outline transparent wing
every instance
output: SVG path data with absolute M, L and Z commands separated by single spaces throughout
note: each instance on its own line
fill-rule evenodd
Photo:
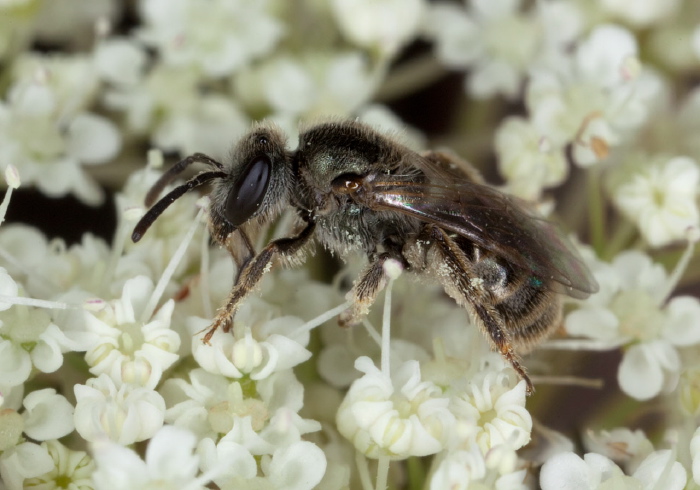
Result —
M 421 175 L 383 175 L 365 183 L 367 205 L 374 209 L 395 210 L 417 218 L 458 234 L 472 241 L 480 247 L 493 252 L 515 265 L 532 272 L 535 276 L 556 282 L 550 288 L 577 298 L 584 298 L 598 290 L 598 285 L 575 248 L 555 224 L 533 214 L 520 202 L 490 187 L 473 182 L 455 172 L 448 172 L 427 159 L 416 155 L 415 161 L 411 161 L 409 167 L 421 169 Z

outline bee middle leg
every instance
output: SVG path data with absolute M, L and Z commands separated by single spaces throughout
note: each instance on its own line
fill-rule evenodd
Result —
M 208 344 L 217 329 L 221 327 L 225 333 L 231 330 L 232 318 L 242 301 L 259 282 L 265 273 L 270 269 L 273 260 L 277 255 L 290 256 L 295 254 L 306 244 L 313 233 L 315 226 L 313 222 L 309 222 L 306 226 L 297 236 L 275 240 L 268 244 L 261 252 L 251 259 L 246 261 L 239 273 L 237 280 L 224 306 L 220 308 L 213 322 L 202 339 L 204 343 Z
M 392 257 L 389 253 L 385 252 L 380 254 L 367 266 L 353 286 L 347 297 L 350 302 L 350 307 L 339 316 L 338 323 L 341 327 L 348 327 L 359 323 L 368 313 L 371 306 L 375 301 L 378 294 L 386 285 L 386 275 L 383 267 L 386 260 Z
M 474 273 L 468 258 L 462 250 L 448 235 L 445 231 L 434 225 L 426 225 L 419 239 L 434 243 L 448 270 L 439 275 L 445 289 L 454 296 L 458 303 L 471 311 L 477 323 L 490 341 L 493 348 L 498 351 L 513 368 L 521 379 L 526 382 L 528 395 L 534 391 L 533 385 L 512 344 L 502 316 L 495 307 L 489 292 L 483 287 L 481 279 Z

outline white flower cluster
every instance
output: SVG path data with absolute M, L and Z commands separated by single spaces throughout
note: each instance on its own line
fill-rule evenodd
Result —
M 700 306 L 697 291 L 700 170 L 700 15 L 695 0 L 465 0 L 458 2 L 415 0 L 93 0 L 0 0 L 0 162 L 6 189 L 0 215 L 0 489 L 31 488 L 118 489 L 174 488 L 335 489 L 429 488 L 433 489 L 688 488 L 700 485 Z M 350 257 L 342 267 L 323 255 L 308 258 L 309 268 L 274 269 L 240 307 L 226 332 L 219 329 L 206 345 L 200 341 L 239 274 L 228 251 L 212 248 L 205 224 L 209 201 L 190 193 L 172 203 L 136 245 L 129 238 L 136 221 L 144 215 L 144 197 L 161 175 L 164 157 L 202 152 L 228 163 L 232 145 L 256 120 L 267 119 L 286 132 L 293 147 L 300 124 L 328 118 L 360 118 L 404 137 L 411 148 L 446 143 L 481 167 L 492 161 L 504 180 L 504 190 L 565 221 L 564 229 L 586 239 L 580 252 L 601 288 L 596 295 L 566 302 L 558 330 L 548 350 L 619 351 L 595 418 L 605 430 L 590 427 L 589 415 L 577 413 L 579 391 L 600 384 L 581 366 L 568 365 L 569 356 L 524 358 L 538 393 L 528 399 L 525 384 L 442 289 L 392 261 L 385 262 L 386 288 L 359 327 L 340 329 L 334 318 L 348 307 L 345 296 L 364 259 Z M 10 199 L 29 187 L 52 199 L 72 195 L 88 207 L 113 198 L 118 219 L 111 241 L 86 232 L 77 244 L 50 237 L 31 225 L 4 222 L 17 204 Z M 283 213 L 279 221 L 251 231 L 252 247 L 259 251 L 268 239 L 288 236 L 292 216 Z M 650 402 L 663 417 L 641 417 L 644 431 L 619 426 L 621 409 L 647 414 Z M 31 212 L 70 228 L 82 220 L 32 207 Z M 559 430 L 566 426 L 582 430 L 582 452 Z M 436 112 L 451 125 L 444 135 L 429 129 Z M 416 94 L 423 103 L 417 118 L 402 103 Z M 457 93 L 434 88 L 443 80 L 463 83 Z M 553 261 L 565 271 L 577 271 L 564 254 Z M 410 129 L 408 119 L 432 134 Z M 484 247 L 498 255 L 502 243 Z
M 500 172 L 505 179 L 508 191 L 527 199 L 540 199 L 544 190 L 562 184 L 569 174 L 568 160 L 584 168 L 602 162 L 617 162 L 632 147 L 645 146 L 643 140 L 650 121 L 658 116 L 669 87 L 653 68 L 642 63 L 639 56 L 640 47 L 634 33 L 620 25 L 592 23 L 594 17 L 613 20 L 616 15 L 628 22 L 644 26 L 660 22 L 673 15 L 674 9 L 666 2 L 646 1 L 643 6 L 622 1 L 601 1 L 597 8 L 584 2 L 547 1 L 535 3 L 527 10 L 523 2 L 510 0 L 481 1 L 467 0 L 465 9 L 453 4 L 437 3 L 430 12 L 426 35 L 435 42 L 437 57 L 450 67 L 468 69 L 467 92 L 474 97 L 483 98 L 501 94 L 510 98 L 523 97 L 529 116 L 512 116 L 504 120 L 496 132 L 495 145 Z M 682 238 L 686 228 L 700 224 L 696 199 L 698 154 L 658 157 L 656 148 L 649 148 L 624 170 L 624 177 L 616 179 L 614 170 L 606 172 L 614 202 L 625 216 L 636 224 L 650 245 L 657 247 Z
M 72 193 L 82 200 L 92 205 L 99 204 L 103 199 L 102 190 L 83 167 L 106 164 L 116 156 L 121 146 L 121 137 L 118 129 L 112 121 L 87 110 L 97 95 L 98 80 L 95 68 L 88 56 L 44 59 L 30 54 L 17 62 L 11 87 L 7 90 L 5 99 L 0 101 L 0 166 L 4 168 L 10 163 L 17 167 L 23 181 L 27 184 L 33 184 L 48 196 L 57 197 Z
M 680 348 L 700 345 L 700 302 L 697 297 L 679 296 L 668 299 L 667 294 L 673 287 L 662 266 L 654 263 L 648 256 L 638 251 L 626 251 L 615 257 L 611 263 L 599 262 L 591 265 L 600 284 L 604 285 L 604 289 L 566 317 L 565 328 L 570 335 L 587 337 L 599 341 L 602 347 L 615 348 L 624 345 L 624 352 L 618 373 L 618 381 L 622 390 L 636 399 L 645 400 L 664 392 L 675 390 L 682 368 Z
M 475 327 L 470 325 L 464 311 L 455 310 L 450 301 L 440 296 L 440 289 L 402 279 L 396 285 L 394 300 L 383 305 L 391 310 L 392 328 L 390 344 L 376 345 L 377 334 L 371 329 L 344 333 L 331 326 L 323 328 L 326 345 L 320 355 L 321 375 L 336 387 L 350 386 L 336 414 L 337 430 L 351 442 L 359 453 L 382 464 L 415 456 L 434 456 L 430 488 L 452 488 L 496 480 L 523 483 L 525 470 L 515 451 L 530 442 L 532 419 L 525 407 L 525 381 L 519 381 L 499 356 L 491 352 Z M 368 356 L 356 355 L 373 352 L 381 361 L 381 370 Z M 374 321 L 381 308 L 377 305 L 369 320 Z M 461 468 L 466 461 L 475 468 Z M 388 335 L 384 324 L 382 336 Z

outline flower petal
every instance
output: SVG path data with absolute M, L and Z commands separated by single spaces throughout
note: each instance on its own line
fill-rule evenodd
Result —
M 666 490 L 681 490 L 685 487 L 687 480 L 687 475 L 685 470 L 681 463 L 673 459 L 673 454 L 671 450 L 660 450 L 652 453 L 643 461 L 635 471 L 633 476 L 643 483 L 646 488 L 662 488 Z
M 310 442 L 301 441 L 275 451 L 267 471 L 270 480 L 275 488 L 283 488 L 287 490 L 310 490 L 323 478 L 327 464 L 325 454 L 319 447 Z
M 700 314 L 700 304 L 696 297 L 686 296 L 672 298 L 667 307 L 668 322 L 664 330 L 664 337 L 675 346 L 689 346 L 700 342 Z
M 121 148 L 121 136 L 115 125 L 105 118 L 87 113 L 76 115 L 69 125 L 67 133 L 67 144 L 69 153 L 84 164 L 102 164 L 114 158 Z
M 596 480 L 595 476 L 584 460 L 577 455 L 571 452 L 566 452 L 555 455 L 548 460 L 542 467 L 540 475 L 540 485 L 542 490 L 578 490 L 595 489 L 600 482 L 600 479 Z
M 618 382 L 621 388 L 625 393 L 634 398 L 640 400 L 647 400 L 657 395 L 661 390 L 664 378 L 663 372 L 657 360 L 649 350 L 647 345 L 633 345 L 624 355 L 618 370 Z
M 25 422 L 25 433 L 34 440 L 45 441 L 51 439 L 57 439 L 66 435 L 73 431 L 74 427 L 73 416 L 74 408 L 64 396 L 57 394 L 55 390 L 47 388 L 35 391 L 26 396 L 23 403 L 25 408 L 23 415 Z

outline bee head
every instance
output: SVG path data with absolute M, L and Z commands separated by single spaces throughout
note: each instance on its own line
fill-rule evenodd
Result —
M 234 230 L 253 219 L 262 222 L 273 217 L 289 202 L 289 190 L 292 184 L 292 172 L 285 139 L 281 131 L 267 124 L 260 124 L 249 131 L 234 147 L 228 164 L 224 165 L 203 154 L 195 154 L 186 158 L 164 173 L 147 194 L 146 204 L 150 205 L 166 185 L 192 163 L 203 163 L 215 168 L 215 171 L 203 172 L 173 190 L 153 205 L 136 226 L 132 235 L 132 241 L 138 241 L 152 224 L 169 205 L 188 191 L 213 180 L 214 188 L 210 194 L 211 202 L 210 212 L 212 232 L 221 243 Z
M 225 228 L 233 230 L 253 219 L 263 222 L 274 217 L 288 203 L 292 177 L 289 155 L 286 149 L 286 140 L 279 130 L 266 124 L 255 127 L 238 142 L 232 152 L 229 165 L 226 170 L 226 176 L 217 180 L 211 195 L 211 208 L 212 220 L 215 224 L 221 221 Z

